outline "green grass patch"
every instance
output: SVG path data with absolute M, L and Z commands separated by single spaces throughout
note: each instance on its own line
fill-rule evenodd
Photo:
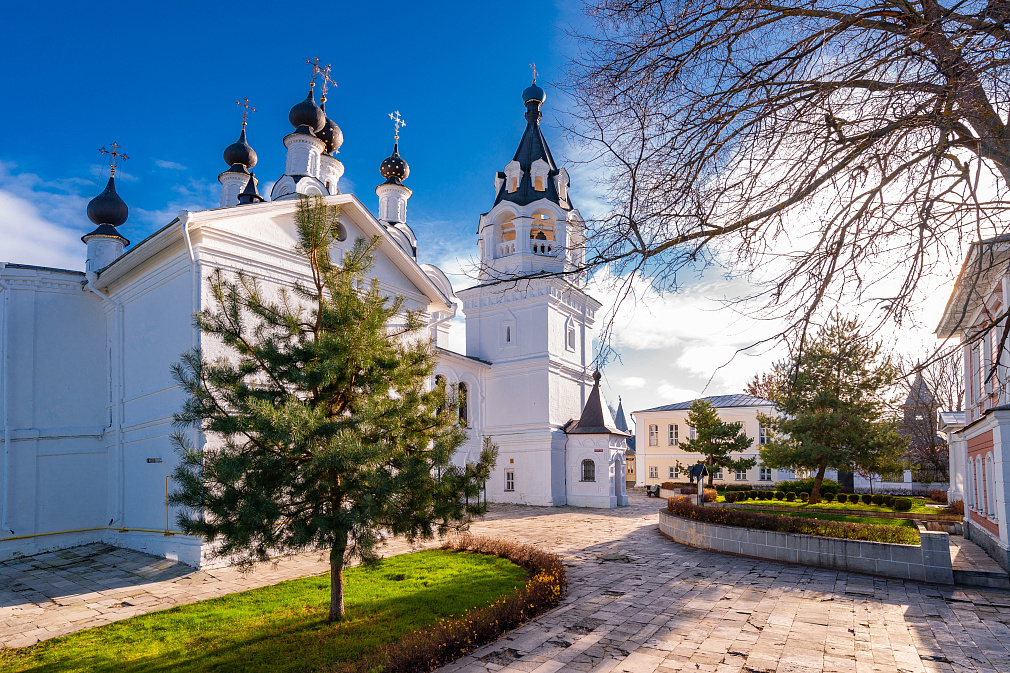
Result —
M 346 619 L 336 624 L 326 623 L 330 593 L 329 574 L 304 578 L 137 617 L 47 641 L 31 647 L 0 651 L 0 670 L 59 673 L 108 671 L 116 673 L 214 671 L 255 671 L 259 672 L 312 671 L 325 665 L 356 661 L 410 632 L 488 604 L 522 586 L 528 580 L 528 572 L 503 558 L 462 552 L 434 550 L 390 557 L 373 566 L 361 566 L 344 570 Z
M 737 504 L 792 507 L 810 510 L 826 509 L 843 510 L 857 512 L 895 512 L 894 508 L 881 505 L 866 505 L 861 502 L 857 504 L 848 503 L 842 504 L 836 501 L 830 502 L 823 502 L 811 505 L 798 500 L 791 502 L 784 500 L 757 500 L 749 499 L 736 502 Z M 932 501 L 920 498 L 911 498 L 912 504 L 911 513 L 922 512 L 937 512 L 937 508 L 932 508 L 925 506 Z M 725 502 L 725 498 L 721 495 L 716 502 Z M 905 515 L 910 512 L 901 512 Z
M 754 510 L 762 513 L 834 521 L 865 524 L 906 527 L 916 528 L 914 524 L 910 519 L 896 518 L 889 518 L 834 514 L 811 511 L 788 512 L 769 510 Z

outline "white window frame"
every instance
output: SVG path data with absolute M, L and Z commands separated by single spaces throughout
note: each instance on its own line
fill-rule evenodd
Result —
M 566 322 L 565 339 L 565 346 L 568 351 L 575 352 L 577 342 L 576 325 L 573 317 L 569 317 Z
M 768 467 L 764 466 L 760 466 L 759 481 L 763 481 L 768 482 L 772 481 L 772 469 Z
M 689 427 L 689 438 L 692 442 L 693 441 L 697 439 L 697 433 L 695 428 L 690 426 Z
M 650 424 L 648 427 L 648 446 L 658 446 L 658 424 Z
M 723 468 L 719 467 L 714 469 L 713 474 L 713 480 L 720 480 L 718 481 L 724 480 Z
M 679 479 L 679 469 L 675 466 L 670 466 L 668 469 L 668 474 L 670 479 Z
M 763 445 L 768 443 L 771 438 L 771 432 L 769 428 L 759 423 L 759 445 Z
M 668 424 L 668 446 L 675 446 L 679 445 L 679 428 L 677 424 Z
M 515 492 L 515 484 L 514 469 L 505 469 L 505 483 L 504 492 Z
M 649 466 L 649 479 L 658 479 L 658 466 Z
M 747 481 L 747 471 L 735 470 L 735 481 Z

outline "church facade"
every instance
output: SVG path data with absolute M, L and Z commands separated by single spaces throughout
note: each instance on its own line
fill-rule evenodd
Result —
M 300 196 L 319 196 L 341 208 L 342 239 L 332 254 L 337 260 L 358 237 L 382 239 L 371 272 L 387 295 L 404 297 L 406 306 L 428 314 L 427 334 L 439 352 L 435 376 L 460 393 L 460 420 L 468 427 L 468 439 L 455 458 L 461 464 L 478 454 L 484 436 L 491 436 L 500 448 L 497 466 L 485 489 L 490 502 L 608 507 L 627 505 L 625 451 L 628 433 L 617 428 L 591 375 L 591 338 L 599 302 L 587 295 L 576 272 L 584 257 L 584 224 L 570 198 L 568 171 L 556 165 L 539 126 L 545 94 L 535 83 L 522 92 L 527 124 L 514 158 L 494 177 L 495 199 L 489 211 L 478 218 L 477 238 L 481 264 L 477 284 L 456 294 L 443 271 L 418 261 L 418 242 L 406 220 L 409 168 L 397 149 L 381 163 L 376 212 L 337 186 L 344 169 L 337 156 L 343 135 L 311 93 L 291 109 L 285 170 L 265 200 L 252 170 L 258 161 L 243 128 L 239 140 L 225 149 L 219 208 L 184 212 L 132 248 L 123 233 L 129 210 L 116 191 L 114 171 L 105 190 L 87 208 L 95 230 L 82 238 L 88 248 L 85 273 L 0 262 L 0 395 L 3 435 L 0 493 L 0 560 L 99 540 L 200 566 L 208 562 L 206 542 L 177 531 L 175 510 L 166 503 L 177 458 L 170 441 L 172 417 L 184 400 L 169 371 L 184 352 L 200 346 L 208 358 L 225 355 L 193 326 L 193 314 L 211 302 L 207 277 L 214 269 L 252 274 L 271 292 L 307 277 L 307 267 L 295 252 L 295 212 Z M 459 311 L 466 317 L 466 353 L 448 349 L 449 322 Z

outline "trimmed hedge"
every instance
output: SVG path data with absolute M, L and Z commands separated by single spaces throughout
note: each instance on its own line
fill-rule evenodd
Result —
M 883 505 L 889 507 L 893 507 L 893 503 L 896 496 L 890 495 L 882 495 L 882 501 Z
M 821 495 L 821 499 L 825 502 L 833 502 L 835 495 L 832 493 L 825 493 Z
M 786 495 L 786 500 L 789 502 L 793 502 L 796 500 L 796 496 L 795 492 L 787 492 Z
M 783 500 L 786 496 L 785 492 L 781 491 L 774 491 L 774 496 L 776 500 Z
M 852 504 L 858 504 L 860 499 L 859 495 L 854 493 L 848 495 L 848 502 Z
M 871 496 L 871 504 L 879 506 L 883 504 L 883 500 L 882 495 L 876 494 Z
M 791 490 L 798 493 L 803 492 L 812 492 L 815 478 L 809 477 L 810 478 L 782 481 L 775 484 L 776 488 L 787 492 Z M 829 492 L 837 495 L 840 489 L 839 485 L 836 481 L 829 479 L 824 479 L 822 482 L 819 493 L 822 494 Z
M 866 505 L 870 505 L 872 501 L 872 496 L 869 494 L 863 494 L 862 493 L 861 498 L 862 503 Z
M 909 511 L 912 507 L 912 500 L 909 498 L 905 498 L 895 498 L 892 506 L 895 511 Z
M 328 669 L 336 673 L 348 673 L 369 670 L 378 670 L 384 673 L 407 673 L 432 671 L 465 655 L 484 644 L 495 641 L 507 632 L 558 604 L 567 595 L 567 579 L 561 559 L 558 555 L 541 550 L 533 545 L 468 534 L 460 534 L 452 537 L 442 545 L 442 549 L 494 555 L 509 560 L 527 570 L 531 576 L 528 582 L 511 594 L 485 607 L 472 610 L 458 618 L 443 621 L 427 629 L 416 631 L 378 651 L 369 661 L 357 661 L 347 667 Z
M 918 529 L 902 526 L 890 526 L 870 524 L 861 524 L 759 513 L 736 509 L 700 507 L 693 505 L 685 498 L 669 498 L 666 509 L 671 514 L 708 523 L 800 534 L 901 544 L 919 545 Z

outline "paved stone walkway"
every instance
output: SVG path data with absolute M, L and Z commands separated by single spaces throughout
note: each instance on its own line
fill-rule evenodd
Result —
M 658 534 L 656 512 L 663 502 L 632 493 L 632 506 L 610 511 L 494 505 L 487 519 L 474 525 L 472 531 L 539 544 L 564 556 L 570 583 L 570 596 L 562 605 L 503 638 L 442 669 L 443 673 L 476 673 L 481 671 L 666 673 L 676 671 L 809 673 L 815 671 L 1010 671 L 1010 592 L 945 588 L 722 555 L 681 546 Z M 64 632 L 87 627 L 144 612 L 326 570 L 325 561 L 316 553 L 288 557 L 244 576 L 232 569 L 197 572 L 143 555 L 110 548 L 78 548 L 74 559 L 63 552 L 0 567 L 0 643 L 11 645 Z M 404 552 L 406 545 L 393 543 L 386 553 Z

